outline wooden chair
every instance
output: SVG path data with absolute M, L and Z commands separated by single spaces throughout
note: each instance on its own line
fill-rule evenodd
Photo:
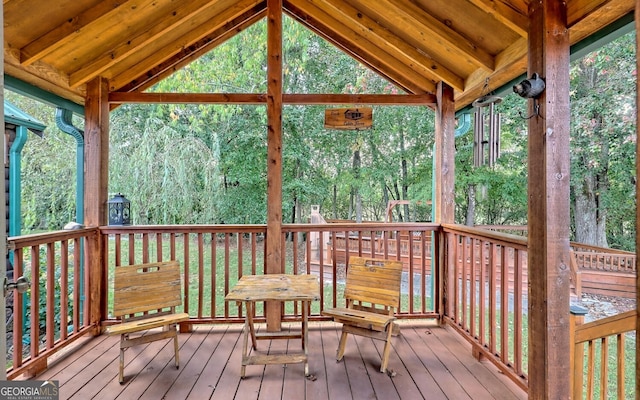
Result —
M 337 362 L 343 358 L 348 333 L 386 341 L 381 361 L 380 373 L 386 371 L 391 348 L 391 338 L 394 330 L 395 311 L 399 305 L 402 274 L 403 267 L 401 261 L 356 257 L 351 257 L 349 261 L 344 295 L 346 300 L 346 308 L 325 309 L 321 314 L 333 317 L 334 321 L 342 323 L 342 333 L 337 353 Z
M 124 353 L 127 348 L 157 340 L 173 338 L 174 342 L 175 366 L 179 369 L 179 355 L 178 350 L 177 327 L 178 323 L 189 319 L 189 315 L 185 313 L 176 313 L 174 308 L 182 303 L 180 267 L 178 261 L 168 261 L 116 267 L 114 281 L 114 315 L 121 320 L 120 324 L 109 326 L 106 331 L 108 335 L 121 335 L 120 346 L 119 383 L 124 383 Z M 155 328 L 163 328 L 152 332 L 146 332 Z

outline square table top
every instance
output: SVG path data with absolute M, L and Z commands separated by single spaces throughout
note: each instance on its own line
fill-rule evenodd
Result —
M 286 274 L 267 274 L 265 275 L 246 275 L 242 276 L 234 287 L 225 297 L 225 301 L 269 301 L 273 300 L 278 301 L 305 301 L 320 300 L 320 295 L 319 280 L 317 276 L 305 274 L 298 275 Z

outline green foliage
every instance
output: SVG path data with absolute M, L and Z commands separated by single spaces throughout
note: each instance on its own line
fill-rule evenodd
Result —
M 154 105 L 124 105 L 111 112 L 109 193 L 122 192 L 132 203 L 134 224 L 265 223 L 267 202 L 266 107 L 261 105 L 234 105 L 162 104 Z M 326 218 L 355 219 L 359 203 L 362 208 L 362 220 L 384 220 L 388 200 L 412 200 L 412 208 L 394 208 L 394 221 L 430 220 L 431 207 L 414 203 L 432 200 L 433 171 L 434 113 L 427 107 L 374 106 L 373 129 L 358 131 L 331 130 L 323 128 L 324 106 L 286 105 L 282 117 L 283 222 L 305 222 L 312 205 L 319 205 Z M 571 73 L 571 174 L 572 213 L 573 221 L 596 220 L 611 247 L 633 250 L 635 230 L 635 34 L 630 34 L 572 64 Z M 471 189 L 475 192 L 475 224 L 525 224 L 527 220 L 527 120 L 522 117 L 527 103 L 515 95 L 506 96 L 497 109 L 502 114 L 501 156 L 494 167 L 472 167 L 472 132 L 456 137 L 456 222 L 465 223 Z M 23 109 L 47 124 L 44 140 L 31 135 L 23 151 L 23 232 L 58 229 L 75 217 L 75 140 L 55 128 L 53 109 L 7 92 L 7 96 Z M 285 93 L 398 93 L 402 91 L 291 19 L 283 19 L 283 72 Z M 266 93 L 266 22 L 258 22 L 150 89 L 160 92 Z M 572 222 L 572 230 L 577 237 L 586 223 Z
M 21 153 L 21 163 L 22 233 L 29 233 L 35 231 L 49 231 L 61 229 L 67 222 L 76 220 L 75 198 L 76 188 L 76 140 L 57 129 L 55 122 L 55 109 L 32 99 L 21 96 L 5 90 L 5 98 L 33 117 L 45 124 L 47 128 L 41 138 L 30 132 Z
M 629 217 L 635 214 L 635 148 L 636 144 L 635 109 L 636 72 L 635 51 L 635 33 L 631 33 L 573 63 L 571 69 L 571 100 L 572 114 L 571 137 L 571 187 L 574 213 L 576 221 L 590 220 L 589 224 L 575 223 L 576 240 L 593 244 L 629 250 L 634 250 L 635 224 Z

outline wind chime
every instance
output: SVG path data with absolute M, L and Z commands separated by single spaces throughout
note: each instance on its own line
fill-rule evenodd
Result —
M 486 165 L 492 168 L 500 154 L 500 133 L 501 127 L 500 114 L 496 112 L 495 106 L 501 102 L 502 98 L 489 94 L 484 94 L 471 104 L 476 108 L 474 115 L 474 167 Z M 488 86 L 488 78 L 481 92 L 485 93 Z

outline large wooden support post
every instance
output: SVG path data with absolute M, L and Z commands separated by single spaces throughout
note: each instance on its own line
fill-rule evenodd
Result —
M 108 192 L 109 122 L 108 81 L 102 77 L 98 77 L 87 83 L 87 95 L 85 105 L 85 153 L 84 157 L 85 171 L 84 213 L 85 217 L 85 225 L 94 227 L 105 225 L 107 221 L 107 215 L 106 211 Z M 100 323 L 104 316 L 102 311 L 106 309 L 104 302 L 106 298 L 106 283 L 103 276 L 101 245 L 101 236 L 97 234 L 94 240 L 89 240 L 85 247 L 88 263 L 85 267 L 87 272 L 89 284 L 89 323 L 97 325 L 98 329 L 94 333 L 98 334 Z
M 435 191 L 434 218 L 434 223 L 453 223 L 455 207 L 454 187 L 455 183 L 455 105 L 453 99 L 453 89 L 441 81 L 437 87 L 437 99 L 435 125 L 435 161 L 434 165 L 435 173 Z M 454 305 L 448 301 L 448 294 L 453 286 L 454 277 L 450 267 L 454 263 L 453 243 L 440 240 L 439 243 L 446 247 L 447 251 L 440 251 L 441 257 L 438 264 L 442 269 L 439 274 L 442 299 L 440 303 L 442 308 L 439 312 L 448 315 L 452 315 Z
M 640 398 L 640 346 L 636 345 L 636 363 L 635 367 L 636 399 Z M 637 306 L 640 304 L 640 274 L 637 273 L 636 290 L 636 335 L 640 330 L 640 307 Z M 640 227 L 640 214 L 637 209 L 638 199 L 640 184 L 636 178 L 636 253 L 640 247 L 640 235 L 637 227 Z M 637 137 L 640 130 L 640 115 L 637 111 L 640 107 L 640 81 L 636 79 L 636 129 Z M 640 0 L 636 0 L 635 13 L 635 20 L 636 32 L 640 32 Z M 640 147 L 636 142 L 636 177 L 640 177 Z M 637 70 L 640 70 L 640 39 L 636 34 L 636 58 Z M 636 256 L 636 271 L 640 271 L 640 259 Z
M 435 198 L 438 205 L 435 209 L 435 223 L 454 223 L 455 199 L 454 195 L 455 173 L 455 105 L 453 99 L 453 89 L 441 81 L 437 87 L 437 98 L 435 128 L 435 174 L 436 178 L 435 187 Z
M 282 237 L 281 233 L 282 219 L 282 0 L 267 0 L 267 77 L 268 81 L 267 90 L 267 123 L 268 127 L 267 138 L 267 221 L 266 249 L 266 273 L 281 273 L 282 257 Z M 281 327 L 281 310 L 279 302 L 268 302 L 266 311 L 267 325 L 267 331 L 279 331 Z
M 529 125 L 528 155 L 529 159 L 528 172 L 528 259 L 529 281 L 529 399 L 570 399 L 571 369 L 569 364 L 570 344 L 569 305 L 570 301 L 569 192 L 570 187 L 569 128 L 570 109 L 569 104 L 569 33 L 567 27 L 566 2 L 554 0 L 531 1 L 529 12 L 529 76 L 537 72 L 546 82 L 546 89 L 537 99 L 528 99 Z

